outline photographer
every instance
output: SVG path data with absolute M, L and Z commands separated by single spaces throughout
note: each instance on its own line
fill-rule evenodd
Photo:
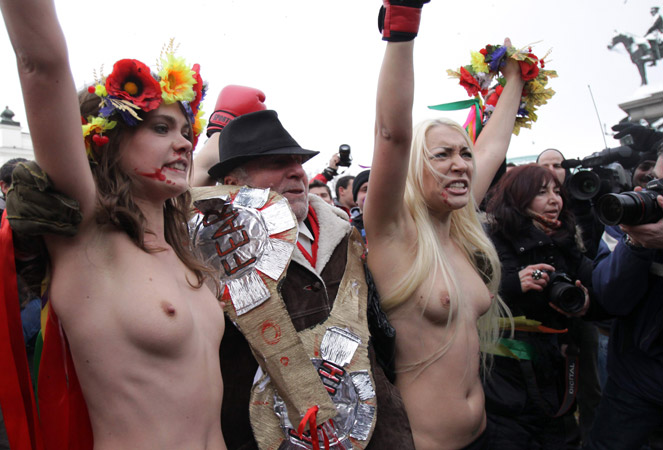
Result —
M 598 300 L 607 311 L 617 317 L 611 329 L 608 351 L 608 377 L 594 425 L 586 449 L 640 449 L 646 442 L 650 434 L 663 420 L 663 220 L 659 214 L 663 204 L 663 197 L 655 192 L 649 197 L 648 204 L 658 215 L 655 222 L 632 225 L 620 225 L 621 229 L 611 228 L 618 233 L 619 240 L 611 253 L 607 243 L 602 242 L 596 259 L 593 280 Z M 616 129 L 621 132 L 616 137 L 630 133 L 635 142 L 634 146 L 640 150 L 649 150 L 655 148 L 663 135 L 647 128 L 628 124 Z M 659 151 L 654 170 L 654 177 L 663 178 L 663 157 Z M 637 186 L 636 191 L 643 190 Z
M 334 179 L 338 174 L 338 170 L 340 166 L 346 167 L 350 167 L 352 162 L 351 151 L 351 147 L 346 144 L 340 144 L 338 153 L 334 154 L 330 160 L 328 166 L 319 174 L 311 178 L 310 183 L 318 182 L 325 184 Z M 355 205 L 352 199 L 352 184 L 354 177 L 349 175 L 341 177 L 337 180 L 335 189 L 336 193 L 336 198 L 334 201 L 334 205 L 342 209 L 350 216 L 350 211 Z
M 546 448 L 566 448 L 567 442 L 577 439 L 573 418 L 574 397 L 577 391 L 577 350 L 569 341 L 567 330 L 571 317 L 585 316 L 590 304 L 592 262 L 582 254 L 577 242 L 575 220 L 567 205 L 560 180 L 548 169 L 532 164 L 514 168 L 503 176 L 495 187 L 486 211 L 492 216 L 490 234 L 502 264 L 501 296 L 517 320 L 515 334 L 512 339 L 502 339 L 501 344 L 510 350 L 496 355 L 491 376 L 485 382 L 486 406 L 489 422 L 495 431 L 492 440 L 493 448 L 528 450 Z

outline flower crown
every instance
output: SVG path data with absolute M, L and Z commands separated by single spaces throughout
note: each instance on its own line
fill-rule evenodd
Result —
M 518 49 L 501 45 L 489 45 L 477 52 L 471 52 L 471 64 L 461 67 L 458 71 L 446 70 L 450 77 L 460 79 L 460 85 L 465 88 L 469 96 L 475 98 L 466 102 L 458 102 L 428 107 L 439 110 L 449 110 L 473 107 L 465 126 L 474 142 L 482 127 L 489 118 L 496 105 L 506 83 L 505 79 L 498 71 L 505 66 L 508 58 L 516 60 L 520 66 L 522 79 L 526 82 L 522 92 L 521 100 L 513 130 L 513 134 L 518 135 L 521 127 L 531 128 L 531 124 L 537 120 L 536 110 L 555 94 L 554 90 L 546 87 L 549 78 L 558 77 L 555 71 L 545 69 L 544 59 L 548 56 L 549 52 L 541 58 L 533 54 L 531 47 Z
M 147 65 L 135 59 L 121 59 L 114 64 L 112 73 L 106 77 L 102 76 L 94 85 L 88 87 L 88 91 L 100 97 L 100 108 L 98 117 L 90 116 L 83 120 L 82 129 L 88 155 L 94 161 L 94 154 L 92 150 L 92 142 L 99 147 L 109 142 L 107 137 L 103 133 L 116 127 L 117 120 L 122 120 L 127 126 L 135 126 L 141 121 L 140 112 L 146 113 L 159 107 L 162 103 L 166 105 L 181 102 L 191 122 L 194 136 L 193 145 L 195 147 L 198 137 L 205 127 L 204 112 L 199 108 L 207 90 L 207 85 L 200 76 L 200 66 L 196 63 L 189 69 L 184 59 L 174 56 L 175 50 L 172 40 L 162 51 L 157 64 L 157 73 L 152 73 Z

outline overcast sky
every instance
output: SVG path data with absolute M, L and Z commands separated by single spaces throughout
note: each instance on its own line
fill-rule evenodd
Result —
M 219 91 L 227 84 L 240 84 L 260 88 L 267 94 L 266 106 L 277 111 L 284 125 L 302 146 L 322 152 L 305 166 L 311 173 L 323 168 L 341 143 L 351 144 L 354 163 L 348 172 L 357 174 L 359 164 L 370 165 L 372 156 L 375 95 L 377 77 L 384 48 L 375 21 L 380 1 L 340 0 L 331 3 L 312 0 L 193 0 L 183 1 L 113 0 L 57 0 L 59 17 L 67 39 L 74 76 L 78 86 L 93 82 L 93 70 L 104 66 L 107 75 L 116 59 L 137 58 L 153 68 L 162 46 L 173 36 L 180 44 L 179 53 L 191 63 L 200 63 L 203 77 L 211 86 L 203 109 L 211 114 Z M 608 128 L 626 115 L 617 105 L 642 94 L 638 73 L 623 47 L 610 51 L 606 47 L 617 29 L 643 35 L 653 21 L 648 9 L 656 3 L 642 0 L 561 0 L 557 1 L 517 0 L 462 2 L 435 0 L 425 6 L 415 52 L 416 91 L 414 113 L 415 122 L 429 117 L 448 116 L 462 123 L 467 112 L 447 113 L 429 110 L 426 106 L 468 98 L 464 89 L 446 75 L 446 70 L 469 63 L 470 51 L 501 42 L 508 35 L 516 47 L 535 42 L 534 53 L 540 56 L 553 49 L 546 67 L 558 71 L 559 77 L 549 84 L 558 93 L 539 112 L 539 121 L 512 140 L 508 157 L 531 155 L 551 146 L 559 149 L 568 157 L 582 157 L 605 148 L 602 128 Z M 0 56 L 6 65 L 0 73 L 0 106 L 8 105 L 28 132 L 11 46 L 4 30 L 0 35 Z M 663 88 L 663 62 L 648 71 L 653 82 Z M 602 122 L 598 120 L 587 86 L 591 86 Z M 606 135 L 609 148 L 618 143 Z

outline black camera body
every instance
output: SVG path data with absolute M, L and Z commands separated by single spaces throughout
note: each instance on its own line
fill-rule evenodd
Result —
M 616 225 L 620 224 L 633 225 L 637 225 L 658 222 L 663 216 L 663 212 L 657 202 L 656 199 L 658 195 L 663 195 L 663 179 L 657 179 L 649 182 L 644 189 L 640 191 L 624 192 L 620 194 L 608 194 L 601 197 L 598 202 L 597 207 L 598 216 L 602 223 L 609 225 Z
M 340 166 L 346 167 L 350 167 L 352 162 L 352 158 L 350 154 L 351 150 L 350 146 L 346 144 L 341 144 L 338 151 L 340 160 L 338 164 Z
M 585 302 L 585 293 L 582 288 L 576 286 L 574 281 L 566 273 L 560 272 L 552 272 L 546 271 L 549 275 L 550 280 L 545 290 L 549 301 L 563 311 L 569 314 L 575 314 L 583 309 Z
M 615 147 L 591 154 L 581 160 L 573 159 L 563 161 L 562 166 L 566 168 L 581 168 L 568 179 L 567 189 L 570 195 L 574 198 L 580 200 L 588 200 L 600 197 L 609 193 L 616 193 L 631 189 L 631 177 L 627 170 L 638 165 L 639 153 L 628 146 Z

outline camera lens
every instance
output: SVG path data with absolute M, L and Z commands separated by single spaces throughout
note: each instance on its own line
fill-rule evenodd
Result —
M 581 288 L 572 283 L 570 279 L 565 274 L 552 278 L 550 286 L 549 298 L 551 302 L 567 313 L 572 314 L 581 311 L 585 303 L 585 293 Z
M 600 221 L 607 225 L 618 225 L 624 215 L 625 203 L 632 204 L 632 198 L 616 194 L 608 194 L 600 198 L 597 206 L 598 208 L 598 213 Z M 622 197 L 626 197 L 626 199 L 622 199 Z
M 579 171 L 573 175 L 569 181 L 568 189 L 572 196 L 580 200 L 589 200 L 598 194 L 601 186 L 601 181 L 599 176 L 592 171 Z
M 636 225 L 646 223 L 651 223 L 661 218 L 661 212 L 656 201 L 655 193 L 649 193 L 649 191 L 641 191 L 639 192 L 628 192 L 620 194 L 608 194 L 600 198 L 597 206 L 599 219 L 606 225 L 615 225 L 619 224 Z
M 565 284 L 559 286 L 551 291 L 551 297 L 553 297 L 553 303 L 557 305 L 561 309 L 566 312 L 572 314 L 580 311 L 584 307 L 585 299 L 584 292 L 578 286 Z

